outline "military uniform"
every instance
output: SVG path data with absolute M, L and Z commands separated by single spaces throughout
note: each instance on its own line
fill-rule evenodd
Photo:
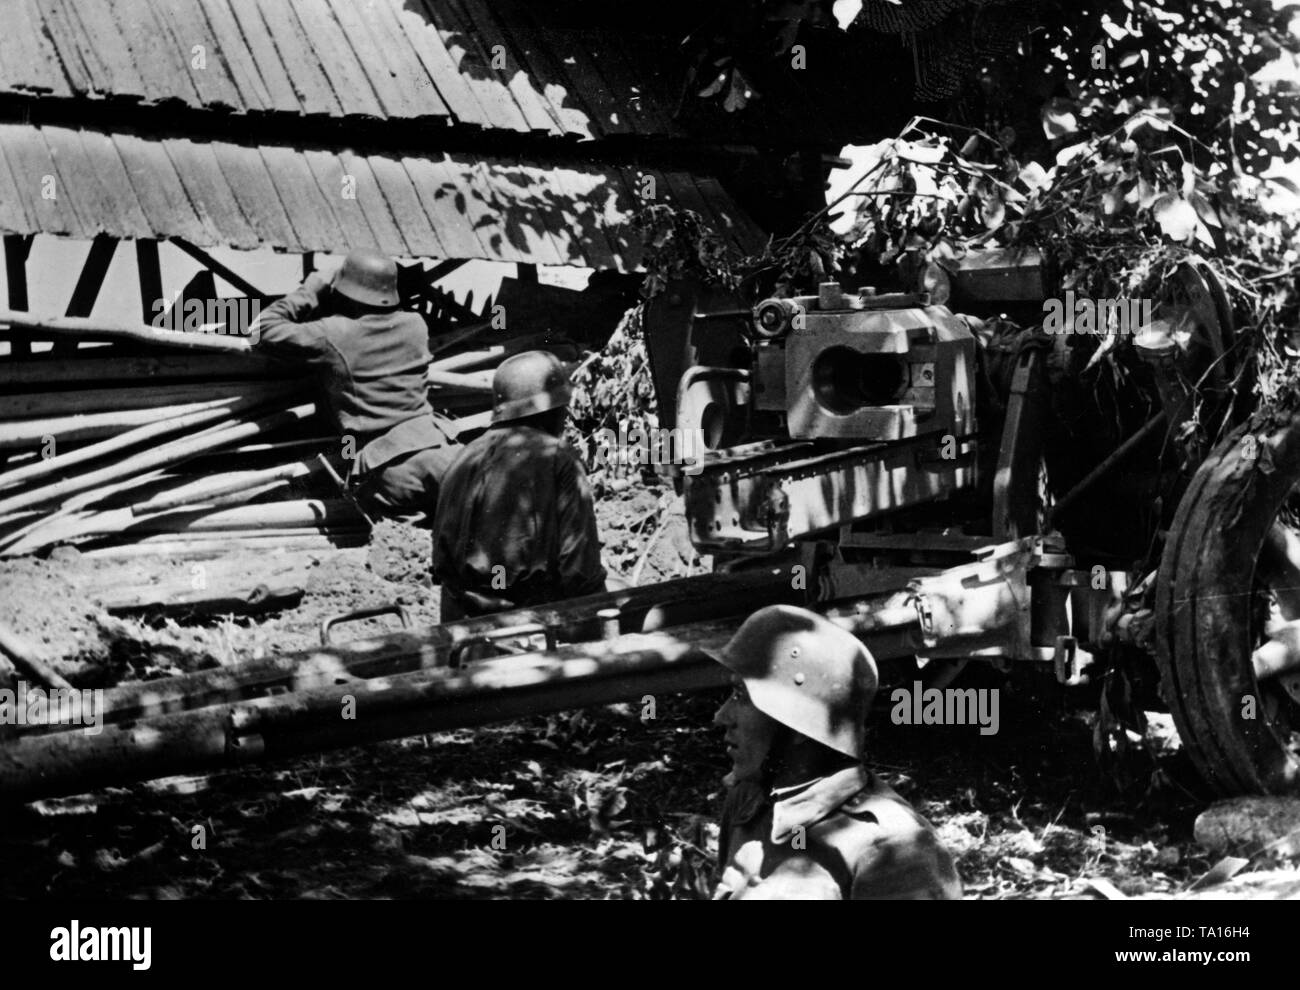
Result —
M 444 479 L 434 530 L 433 575 L 443 588 L 443 618 L 476 615 L 603 591 L 607 574 L 602 564 L 591 490 L 579 458 L 563 441 L 531 425 L 504 421 L 464 447 Z
M 321 375 L 330 414 L 343 435 L 354 437 L 356 455 L 349 468 L 349 481 L 361 506 L 374 514 L 396 516 L 433 515 L 439 484 L 455 456 L 454 426 L 434 414 L 427 399 L 427 371 L 431 358 L 426 325 L 419 315 L 395 309 L 368 313 L 355 318 L 335 314 L 312 319 L 319 310 L 329 283 L 314 273 L 296 290 L 262 311 L 256 346 L 267 353 L 312 366 Z
M 719 863 L 724 865 L 714 899 L 957 899 L 962 888 L 948 853 L 941 847 L 930 824 L 880 779 L 859 765 L 799 786 L 774 790 L 770 796 L 755 784 L 740 784 L 729 791 L 722 823 Z

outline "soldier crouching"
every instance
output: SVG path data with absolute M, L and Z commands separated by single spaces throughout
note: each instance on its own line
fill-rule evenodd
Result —
M 955 899 L 961 897 L 961 884 L 949 856 L 928 821 L 863 765 L 864 724 L 878 683 L 874 659 L 856 638 L 815 613 L 779 604 L 754 613 L 715 658 L 732 671 L 736 689 L 715 715 L 734 765 L 723 781 L 728 787 L 720 834 L 718 899 Z

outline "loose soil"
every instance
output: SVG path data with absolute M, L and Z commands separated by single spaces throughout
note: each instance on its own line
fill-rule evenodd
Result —
M 9 897 L 282 898 L 689 898 L 709 896 L 713 875 L 721 778 L 728 765 L 710 718 L 721 698 L 712 694 L 656 699 L 653 719 L 638 705 L 618 705 L 385 743 L 228 773 L 163 780 L 8 809 L 0 820 L 0 895 Z M 1153 718 L 1146 735 L 1116 749 L 1089 710 L 1051 686 L 1021 677 L 1002 686 L 1001 731 L 988 738 L 971 729 L 893 726 L 886 696 L 879 697 L 870 735 L 871 764 L 935 824 L 958 864 L 968 897 L 1168 896 L 1184 890 L 1215 863 L 1192 839 L 1192 821 L 1206 805 L 1164 716 Z M 383 522 L 367 548 L 326 553 L 236 554 L 201 563 L 153 558 L 109 563 L 68 554 L 0 563 L 0 620 L 39 644 L 75 684 L 96 685 L 171 674 L 315 645 L 321 619 L 364 607 L 400 602 L 417 626 L 438 622 L 438 594 L 428 583 L 428 531 Z M 597 513 L 610 572 L 645 583 L 707 570 L 691 549 L 679 503 L 664 489 L 636 485 L 603 491 Z M 304 588 L 299 607 L 259 619 L 165 620 L 108 616 L 102 605 L 139 587 L 199 581 L 215 591 L 246 592 L 252 582 Z M 347 626 L 344 637 L 369 635 L 393 626 L 388 617 Z

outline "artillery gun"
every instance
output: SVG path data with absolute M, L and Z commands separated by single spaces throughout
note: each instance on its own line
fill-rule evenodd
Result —
M 1300 544 L 1293 491 L 1300 476 L 1295 413 L 1285 406 L 1269 417 L 1251 415 L 1252 366 L 1234 334 L 1227 298 L 1209 267 L 1184 262 L 1142 320 L 1129 320 L 1128 300 L 1084 301 L 1092 325 L 1077 333 L 1069 311 L 1060 333 L 1043 332 L 1051 277 L 1040 255 L 989 251 L 969 256 L 952 278 L 956 313 L 921 294 L 846 293 L 835 283 L 822 284 L 816 296 L 764 299 L 750 310 L 713 288 L 676 283 L 648 310 L 646 336 L 667 426 L 699 432 L 709 453 L 681 482 L 694 542 L 734 568 L 791 545 L 816 583 L 814 600 L 873 608 L 889 593 L 917 609 L 925 681 L 945 685 L 969 661 L 1050 665 L 1058 682 L 1074 687 L 1122 672 L 1150 705 L 1167 705 L 1197 770 L 1218 793 L 1294 791 L 1300 769 Z M 1079 372 L 1118 341 L 1116 385 L 1101 395 L 1082 384 Z M 857 630 L 879 657 L 907 651 L 877 623 Z M 1026 330 L 998 336 L 995 318 L 1009 311 Z
M 751 611 L 777 601 L 813 607 L 863 639 L 876 657 L 942 687 L 974 660 L 1009 670 L 1033 664 L 1075 687 L 1123 670 L 1138 686 L 1155 680 L 1199 772 L 1219 792 L 1295 790 L 1300 762 L 1300 542 L 1293 488 L 1300 480 L 1300 409 L 1282 406 L 1269 417 L 1249 416 L 1249 363 L 1238 355 L 1229 308 L 1211 272 L 1189 263 L 1179 270 L 1148 322 L 1136 327 L 1107 404 L 1080 389 L 1078 372 L 1095 355 L 1098 338 L 1041 331 L 1048 278 L 1040 259 L 993 252 L 962 262 L 950 308 L 919 293 L 846 292 L 829 282 L 814 295 L 753 301 L 698 283 L 675 282 L 646 307 L 646 338 L 663 429 L 695 431 L 703 442 L 702 464 L 666 468 L 683 495 L 693 543 L 715 560 L 715 573 L 340 644 L 331 638 L 340 623 L 377 614 L 371 609 L 325 623 L 320 648 L 108 691 L 99 733 L 58 725 L 26 726 L 0 742 L 0 795 L 21 800 L 573 708 L 722 685 L 726 672 L 708 657 Z M 1030 328 L 1012 335 L 990 318 L 1005 311 Z M 487 640 L 499 655 L 476 660 Z

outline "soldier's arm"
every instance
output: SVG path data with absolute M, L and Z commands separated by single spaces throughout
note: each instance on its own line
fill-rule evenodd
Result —
M 563 449 L 559 459 L 559 475 L 557 487 L 557 501 L 559 552 L 558 566 L 563 592 L 566 598 L 603 591 L 606 573 L 601 559 L 592 492 L 584 470 L 576 455 L 571 450 Z
M 322 321 L 312 319 L 320 310 L 323 296 L 328 292 L 328 283 L 314 272 L 295 290 L 261 311 L 253 338 L 255 347 L 277 357 L 310 363 L 316 363 L 326 358 L 332 350 Z

